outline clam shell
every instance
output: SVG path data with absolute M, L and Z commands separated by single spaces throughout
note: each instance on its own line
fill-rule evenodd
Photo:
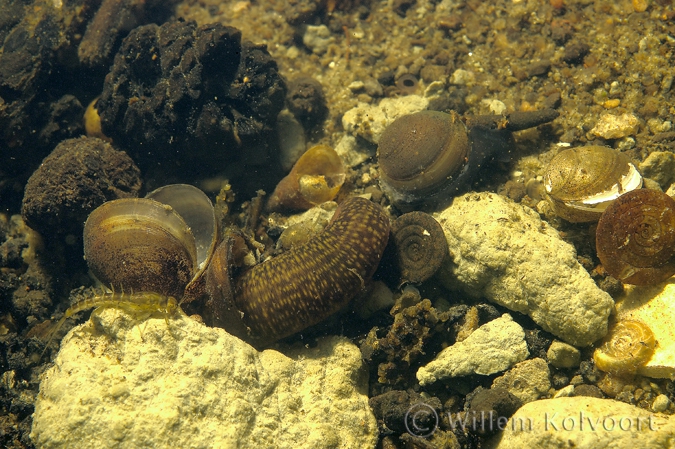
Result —
M 186 286 L 194 276 L 197 263 L 197 257 L 193 235 L 183 219 L 170 207 L 150 199 L 124 199 L 107 202 L 92 212 L 86 222 L 84 230 L 84 252 L 90 269 L 99 281 L 113 290 L 126 292 L 143 291 L 160 293 L 168 296 L 181 297 Z
M 571 222 L 597 221 L 606 207 L 622 194 L 642 187 L 642 177 L 636 167 L 625 154 L 611 148 L 602 146 L 586 146 L 563 150 L 551 160 L 544 174 L 544 186 L 557 215 Z

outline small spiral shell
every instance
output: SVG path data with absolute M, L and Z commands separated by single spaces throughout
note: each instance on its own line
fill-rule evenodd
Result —
M 598 369 L 614 374 L 634 374 L 638 369 L 649 361 L 653 354 L 657 343 L 653 333 L 647 325 L 639 321 L 629 320 L 620 320 L 612 329 L 601 346 L 595 350 L 593 357 Z
M 402 282 L 420 283 L 434 275 L 449 252 L 447 242 L 442 227 L 432 216 L 423 212 L 416 211 L 401 215 L 393 224 L 391 231 L 396 251 L 398 264 L 400 269 Z
M 644 189 L 639 189 L 620 196 L 603 214 L 598 224 L 596 235 L 596 250 L 605 270 L 614 277 L 625 283 L 639 285 L 650 285 L 666 280 L 675 273 L 675 200 L 662 192 Z

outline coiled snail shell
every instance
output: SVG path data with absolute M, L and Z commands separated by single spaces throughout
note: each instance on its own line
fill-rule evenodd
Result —
M 544 185 L 549 199 L 557 215 L 571 222 L 583 222 L 596 221 L 607 207 L 623 193 L 641 188 L 643 179 L 636 167 L 625 154 L 611 148 L 602 146 L 587 146 L 563 150 L 554 157 L 547 167 L 544 176 Z
M 638 189 L 620 196 L 601 216 L 596 231 L 596 251 L 605 270 L 611 275 L 624 283 L 639 285 L 649 285 L 663 281 L 675 274 L 675 201 L 667 195 L 659 191 L 644 189 Z
M 178 184 L 164 187 L 149 194 L 147 198 L 120 199 L 104 203 L 89 215 L 84 227 L 84 252 L 89 268 L 97 279 L 110 289 L 123 292 L 153 292 L 181 299 L 187 286 L 201 275 L 215 247 L 217 232 L 215 213 L 212 204 L 205 194 L 193 186 Z
M 633 374 L 650 360 L 655 350 L 657 342 L 651 329 L 645 324 L 639 321 L 631 320 L 621 320 L 612 328 L 601 346 L 594 351 L 593 358 L 599 370 L 615 374 Z

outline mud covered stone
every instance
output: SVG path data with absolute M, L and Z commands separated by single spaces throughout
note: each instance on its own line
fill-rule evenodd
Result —
M 124 152 L 113 149 L 111 145 L 100 139 L 84 137 L 62 141 L 43 162 L 30 178 L 26 186 L 22 207 L 22 216 L 30 227 L 46 237 L 71 234 L 81 237 L 83 224 L 91 211 L 105 202 L 113 199 L 138 196 L 141 185 L 139 170 L 130 158 Z
M 275 140 L 273 134 L 276 117 L 283 107 L 286 89 L 275 62 L 264 47 L 241 40 L 241 31 L 215 23 L 199 27 L 193 22 L 175 21 L 159 26 L 151 24 L 136 28 L 125 38 L 106 79 L 98 107 L 104 133 L 128 151 L 143 170 L 153 165 L 162 164 L 162 170 L 180 169 L 182 177 L 190 176 L 190 169 L 203 176 L 210 171 L 222 170 L 226 162 L 240 158 L 245 150 L 251 154 Z

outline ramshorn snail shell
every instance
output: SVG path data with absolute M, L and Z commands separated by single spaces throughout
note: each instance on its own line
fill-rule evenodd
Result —
M 655 350 L 657 342 L 653 333 L 647 325 L 639 321 L 629 320 L 620 320 L 609 332 L 602 345 L 594 351 L 593 357 L 597 367 L 603 371 L 618 375 L 633 374 L 650 360 Z
M 84 250 L 88 265 L 94 275 L 107 287 L 119 292 L 153 292 L 181 299 L 188 284 L 201 274 L 214 248 L 217 230 L 214 211 L 207 196 L 197 188 L 186 185 L 167 186 L 151 193 L 149 198 L 121 199 L 105 203 L 91 213 L 84 226 Z
M 667 195 L 659 191 L 644 189 L 639 189 L 624 194 L 608 207 L 599 220 L 596 232 L 596 250 L 604 268 L 611 275 L 624 283 L 639 285 L 648 285 L 663 281 L 675 274 L 675 201 Z
M 625 154 L 611 148 L 602 146 L 586 146 L 563 150 L 552 159 L 544 173 L 544 185 L 549 198 L 557 215 L 571 222 L 581 222 L 596 221 L 609 204 L 625 192 L 641 188 L 642 178 L 636 167 Z
M 430 215 L 423 212 L 413 211 L 402 215 L 392 223 L 391 232 L 396 250 L 396 256 L 401 275 L 401 282 L 419 283 L 428 279 L 436 273 L 445 258 L 449 253 L 447 241 L 441 225 Z

